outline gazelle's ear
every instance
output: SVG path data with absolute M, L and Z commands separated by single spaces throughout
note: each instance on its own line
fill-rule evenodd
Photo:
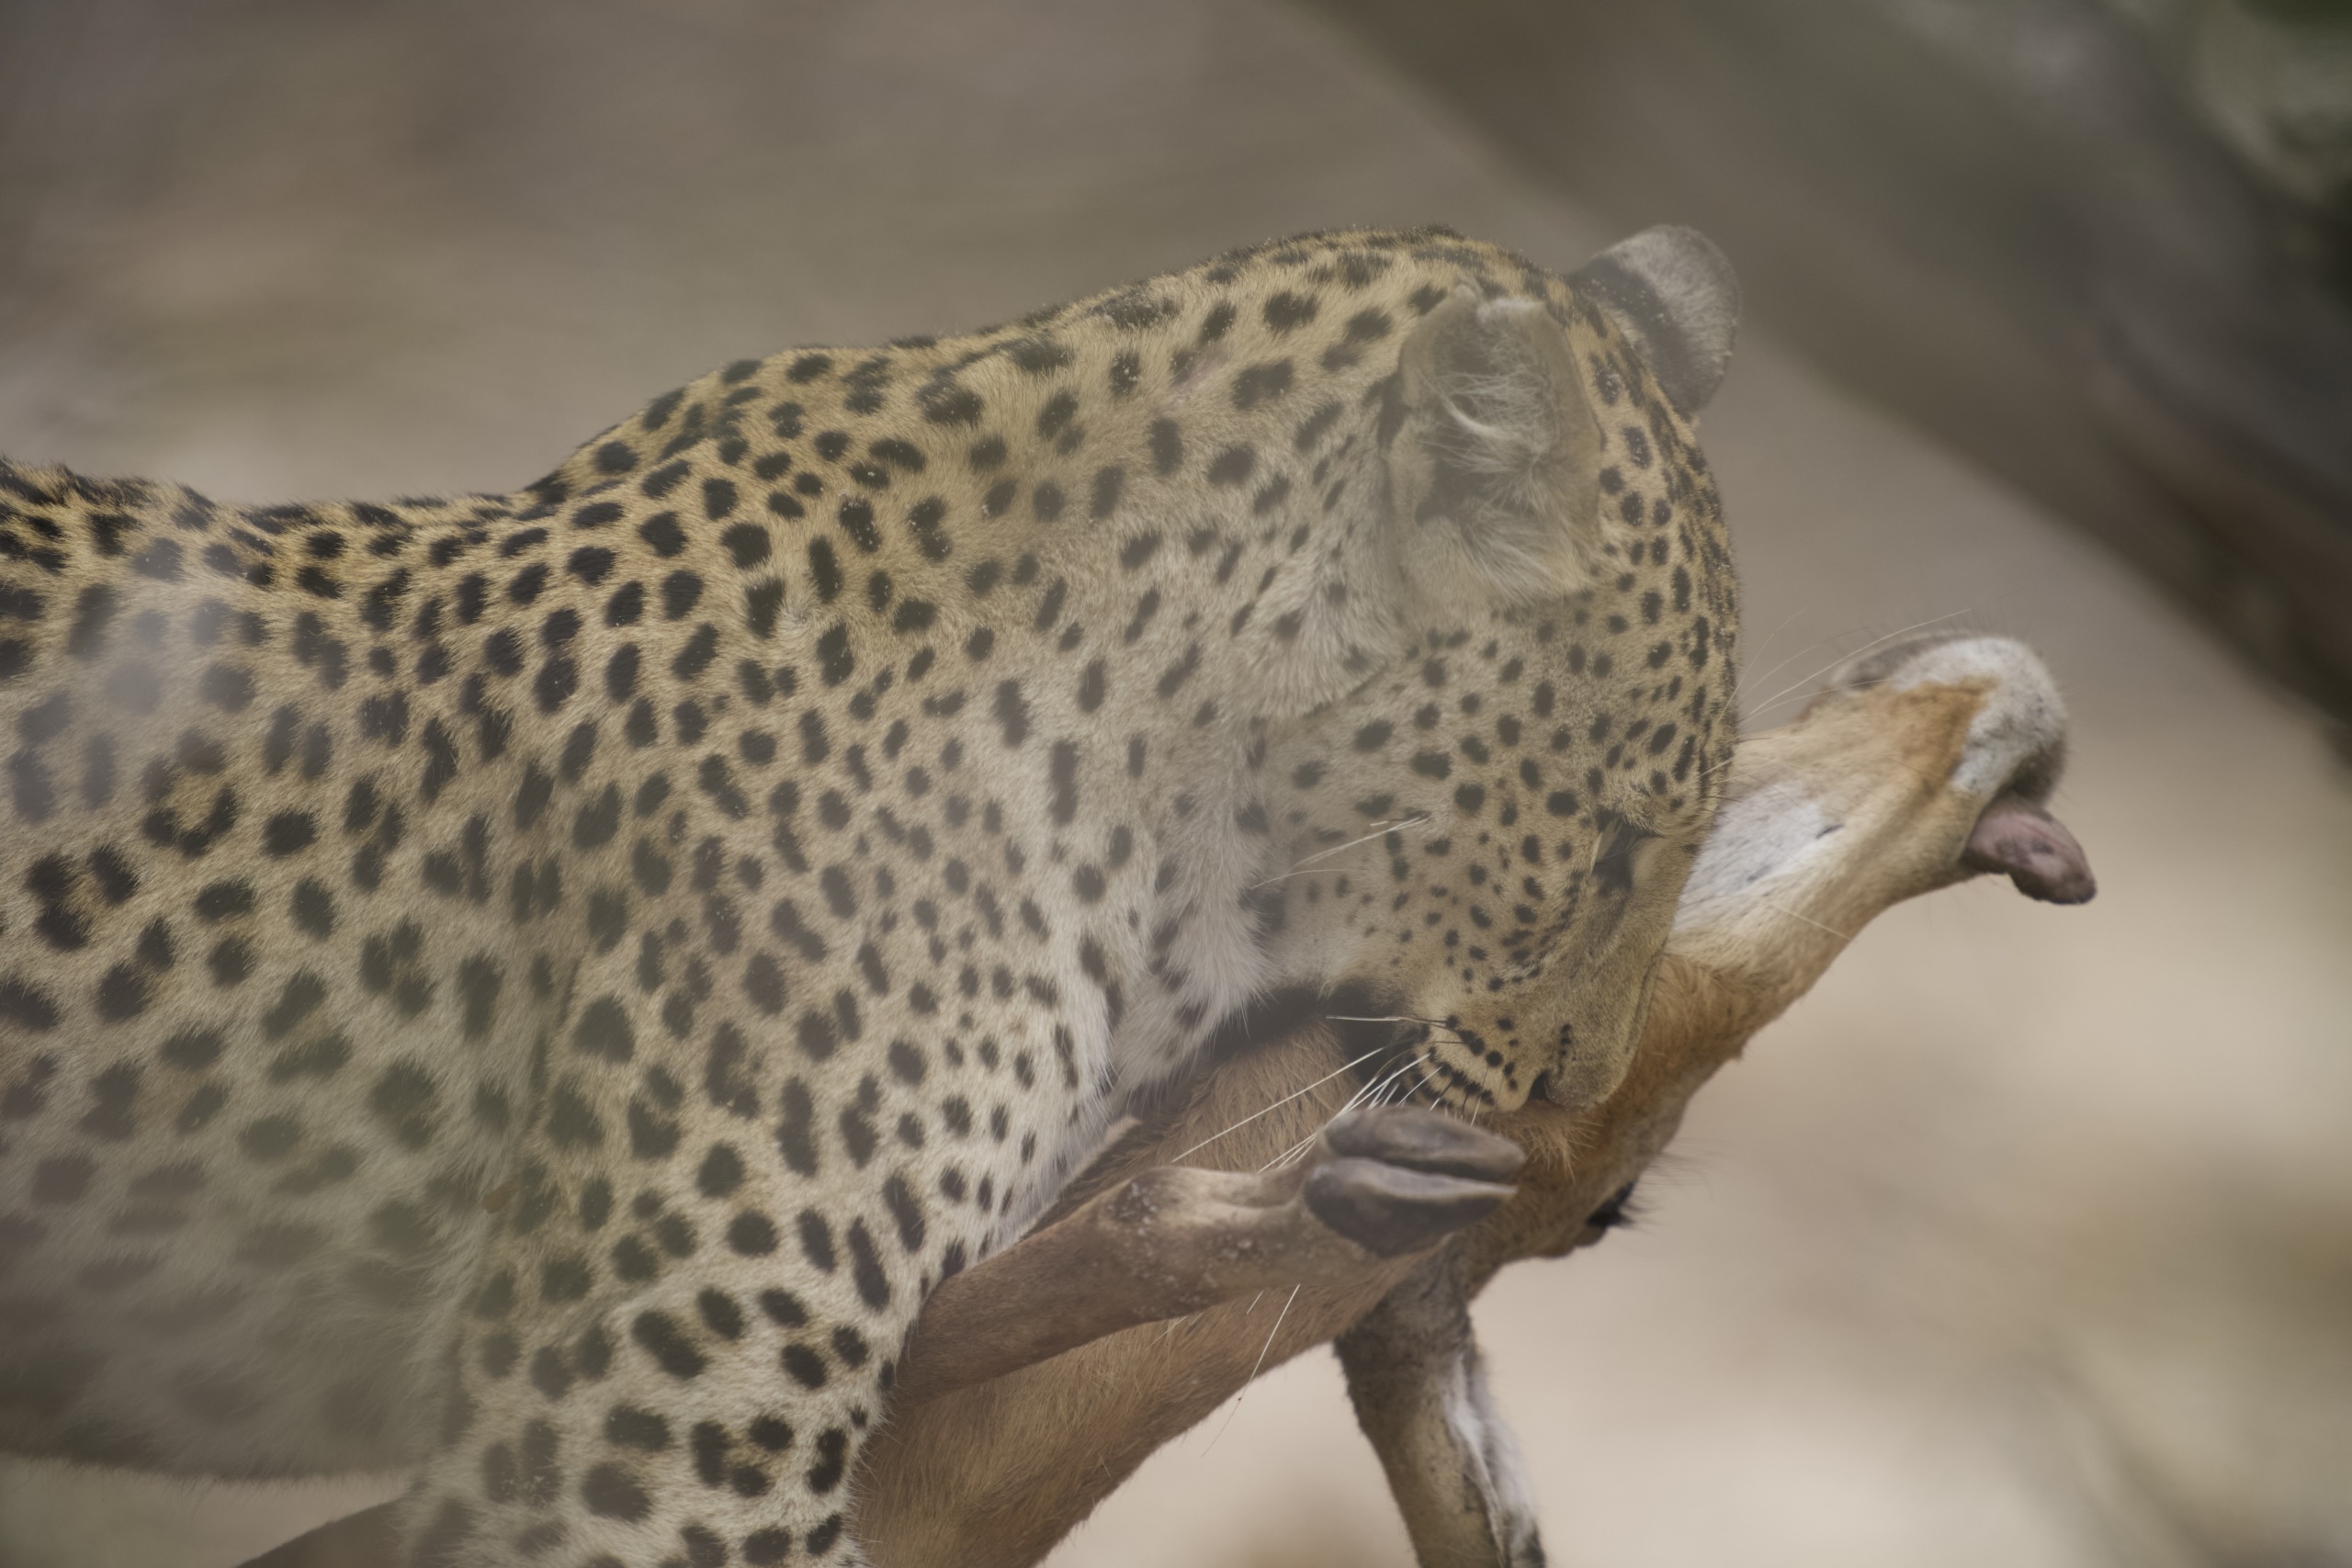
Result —
M 1390 413 L 1396 422 L 1389 466 L 1408 570 L 1440 574 L 1427 585 L 1442 592 L 1456 570 L 1467 567 L 1491 589 L 1509 594 L 1570 592 L 1590 581 L 1599 554 L 1598 474 L 1600 437 L 1564 331 L 1539 302 L 1516 299 L 1483 300 L 1465 290 L 1446 300 L 1419 323 L 1403 345 Z
M 1598 254 L 1569 277 L 1573 288 L 1602 308 L 1635 339 L 1661 389 L 1679 413 L 1693 419 L 1715 393 L 1728 367 L 1740 314 L 1739 284 L 1728 260 L 1713 243 L 1693 229 L 1667 225 L 1643 231 Z

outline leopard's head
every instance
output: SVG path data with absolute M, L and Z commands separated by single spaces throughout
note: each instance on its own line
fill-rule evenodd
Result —
M 1737 316 L 1736 284 L 1715 247 L 1687 229 L 1638 234 L 1532 298 L 1455 291 L 1407 335 L 1378 414 L 1383 514 L 1363 547 L 1386 552 L 1394 631 L 1358 686 L 1279 733 L 1270 766 L 1283 780 L 1274 825 L 1287 860 L 1262 889 L 1279 978 L 1316 992 L 1367 1072 L 1394 1090 L 1467 1109 L 1516 1107 L 1535 1092 L 1569 1105 L 1602 1099 L 1622 1077 L 1683 880 L 1713 818 L 1736 737 L 1733 677 L 1737 598 L 1714 485 L 1695 445 L 1693 421 L 1724 374 Z

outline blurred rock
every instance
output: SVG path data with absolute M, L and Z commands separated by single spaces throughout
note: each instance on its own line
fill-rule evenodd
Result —
M 1851 384 L 1905 412 L 2127 554 L 2290 688 L 2352 722 L 2352 10 L 2326 0 L 1656 0 L 1638 6 L 1525 0 L 1316 0 L 1540 174 L 1632 226 L 1668 219 L 1702 226 L 1738 257 L 1752 312 Z

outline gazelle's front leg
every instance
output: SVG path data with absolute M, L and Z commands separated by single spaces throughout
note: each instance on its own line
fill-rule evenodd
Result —
M 1417 1253 L 1492 1213 L 1513 1190 L 1506 1183 L 1524 1157 L 1510 1141 L 1417 1107 L 1345 1112 L 1323 1130 L 1315 1156 L 1300 1166 L 1250 1173 L 1170 1165 L 1148 1168 L 935 1291 L 902 1359 L 895 1401 L 902 1410 L 1136 1325 L 1190 1314 L 1250 1292 L 1296 1284 L 1343 1285 L 1365 1275 L 1382 1259 Z
M 1516 1440 L 1492 1402 L 1467 1310 L 1466 1296 L 1449 1253 L 1440 1253 L 1394 1289 L 1371 1314 L 1335 1342 L 1359 1421 L 1380 1459 L 1422 1568 L 1540 1568 L 1545 1560 Z

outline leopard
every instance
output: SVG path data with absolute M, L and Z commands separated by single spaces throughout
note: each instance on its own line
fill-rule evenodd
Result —
M 933 1289 L 1020 1234 L 1132 1109 L 1304 1008 L 1338 1021 L 1366 1096 L 1465 1115 L 1599 1100 L 1622 1077 L 1679 893 L 1719 799 L 1736 729 L 1736 572 L 1694 420 L 1724 373 L 1739 310 L 1729 265 L 1693 231 L 1645 230 L 1566 275 L 1443 228 L 1330 231 L 1261 244 L 972 333 L 745 357 L 660 397 L 518 491 L 377 502 L 220 503 L 186 486 L 0 461 L 0 710 L 8 754 L 0 914 L 0 1448 L 94 1463 L 246 1479 L 411 1467 L 401 1550 L 419 1565 L 553 1562 L 595 1568 L 865 1560 L 847 1521 L 859 1459 L 883 1428 L 907 1330 Z

